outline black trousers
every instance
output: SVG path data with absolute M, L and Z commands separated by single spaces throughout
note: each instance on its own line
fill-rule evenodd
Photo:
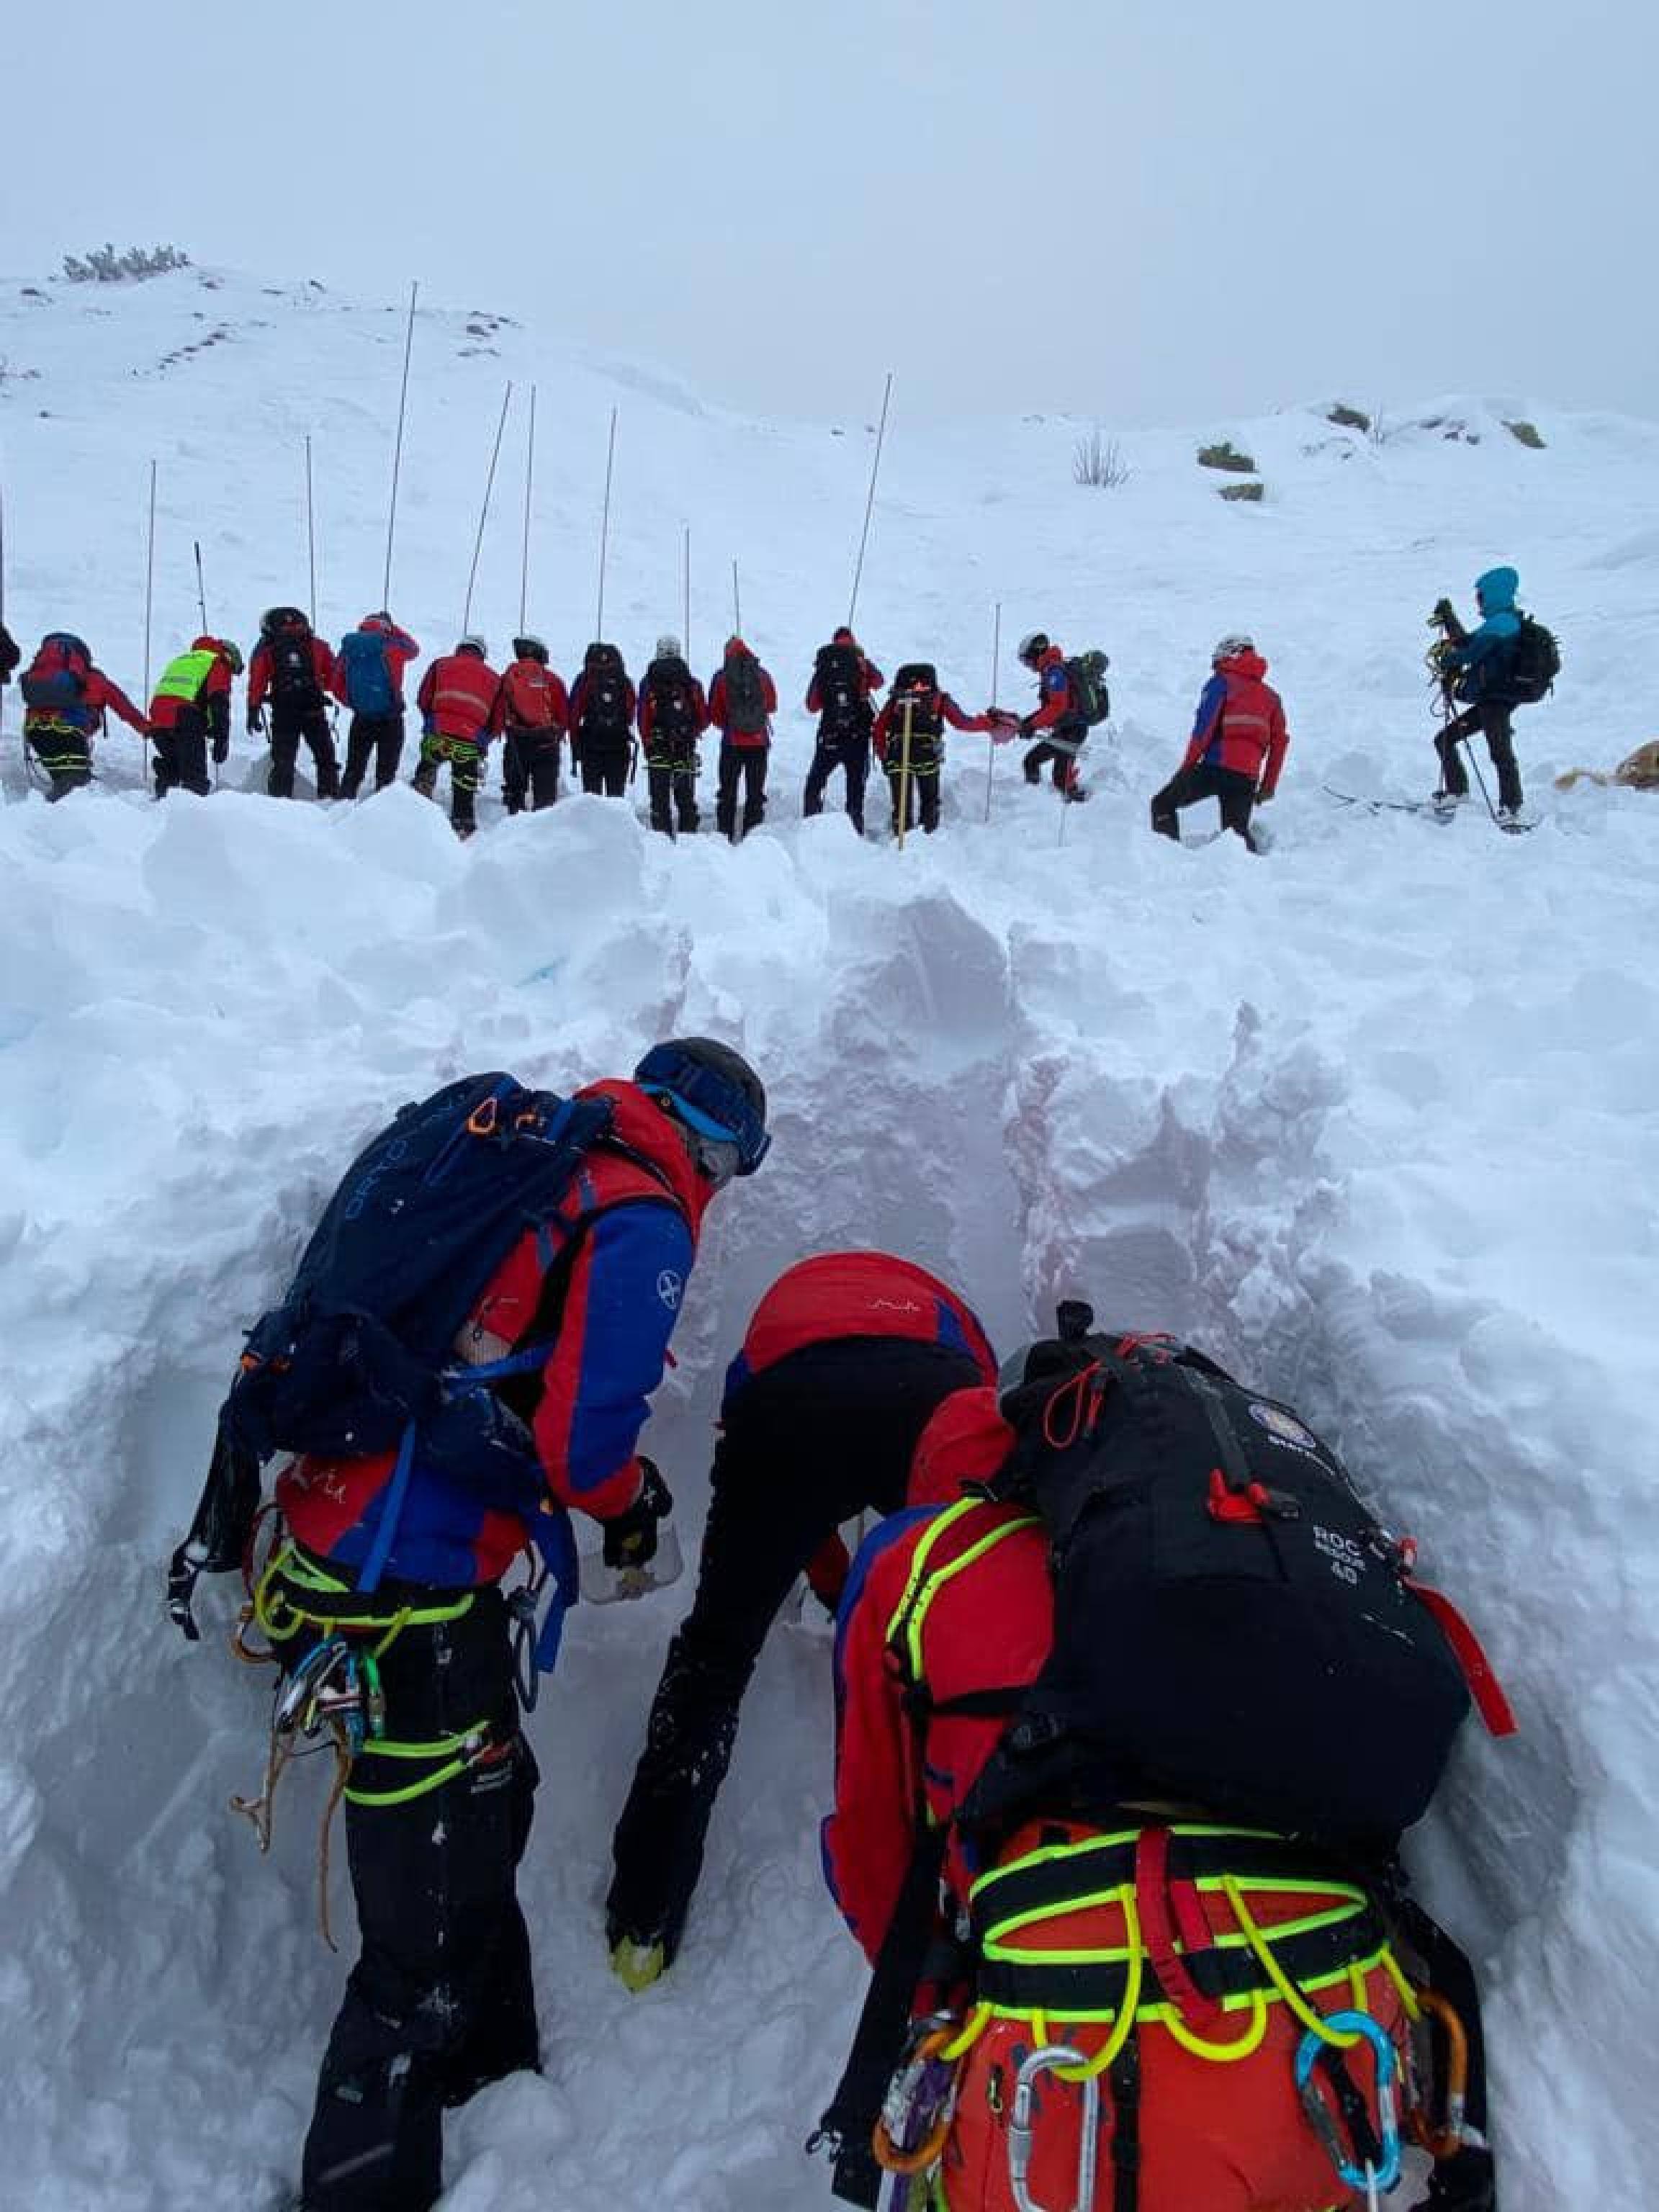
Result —
M 506 809 L 510 815 L 524 811 L 527 802 L 532 811 L 539 811 L 556 803 L 559 796 L 560 732 L 553 728 L 508 727 L 505 733 L 502 769 L 502 789 Z
M 578 755 L 583 791 L 588 794 L 622 797 L 626 793 L 632 747 L 627 739 L 619 744 L 587 738 L 582 739 Z
M 346 761 L 340 796 L 354 799 L 360 793 L 371 758 L 374 762 L 375 790 L 385 789 L 395 781 L 404 742 L 404 714 L 399 710 L 388 714 L 353 714 L 348 733 Z
M 919 813 L 921 830 L 931 835 L 939 826 L 940 806 L 940 760 L 937 753 L 924 752 L 919 741 L 913 743 L 908 777 L 906 831 L 915 826 Z M 898 755 L 890 747 L 884 767 L 890 785 L 892 828 L 896 836 L 900 828 L 901 795 L 906 782 Z
M 380 1661 L 388 1738 L 425 1743 L 489 1721 L 491 1746 L 483 1759 L 441 1787 L 398 1807 L 345 1806 L 346 1840 L 362 1943 L 324 2057 L 302 2167 L 306 2212 L 425 2212 L 441 2191 L 441 2113 L 496 2078 L 539 2065 L 528 1936 L 516 1896 L 515 1873 L 529 1833 L 537 1775 L 532 1754 L 518 1732 L 506 1607 L 498 1589 L 486 1589 L 459 1621 L 404 1630 Z M 390 1790 L 417 1778 L 424 1770 L 403 1759 L 359 1758 L 350 1786 Z
M 1255 780 L 1242 771 L 1200 764 L 1190 769 L 1183 768 L 1151 801 L 1151 825 L 1156 832 L 1179 840 L 1179 810 L 1212 797 L 1218 800 L 1223 829 L 1237 833 L 1254 853 L 1257 849 L 1249 825 L 1256 793 Z
M 914 1445 L 940 1400 L 982 1379 L 968 1354 L 932 1344 L 877 1338 L 830 1340 L 796 1351 L 743 1386 L 727 1405 L 711 1474 L 711 1501 L 692 1609 L 671 1643 L 647 1725 L 646 1745 L 613 1839 L 614 1875 L 607 1901 L 608 1940 L 662 1941 L 670 1960 L 678 1949 L 702 1863 L 708 1826 L 735 1741 L 740 1702 L 770 1625 L 810 1558 L 840 1522 L 871 1508 L 885 1514 L 902 1504 Z
M 25 744 L 47 773 L 50 780 L 49 801 L 58 801 L 73 790 L 88 786 L 92 779 L 91 744 L 87 733 L 52 721 L 33 721 L 26 715 L 24 729 Z
M 206 796 L 211 790 L 208 763 L 208 740 L 204 720 L 186 708 L 172 730 L 155 730 L 153 734 L 152 774 L 155 795 L 159 799 L 177 787 Z
M 720 833 L 734 839 L 759 825 L 764 817 L 769 746 L 739 746 L 723 739 L 719 757 L 716 817 Z M 738 817 L 738 792 L 740 779 L 743 788 L 743 805 L 740 830 Z
M 811 817 L 822 813 L 825 792 L 830 778 L 838 769 L 845 772 L 846 811 L 860 836 L 864 830 L 864 800 L 871 757 L 871 739 L 867 732 L 840 738 L 819 734 L 804 793 L 803 816 Z
M 312 754 L 315 769 L 317 794 L 319 799 L 332 799 L 340 795 L 338 763 L 325 708 L 298 708 L 273 704 L 270 722 L 270 766 L 266 784 L 270 796 L 292 799 L 299 745 L 302 737 Z
M 1067 732 L 1063 737 L 1057 732 L 1055 738 L 1041 739 L 1026 750 L 1021 763 L 1027 783 L 1039 783 L 1043 768 L 1048 765 L 1054 787 L 1069 798 L 1078 782 L 1076 761 L 1082 737 Z
M 689 760 L 684 757 L 654 757 L 647 753 L 647 763 L 651 826 L 654 830 L 672 835 L 677 826 L 679 832 L 691 835 L 698 830 L 701 817 L 696 798 L 696 763 L 695 750 Z
M 1442 789 L 1460 797 L 1468 793 L 1468 781 L 1459 750 L 1460 741 L 1483 734 L 1498 777 L 1499 806 L 1518 811 L 1522 804 L 1522 785 L 1513 749 L 1511 719 L 1513 708 L 1507 702 L 1480 701 L 1444 726 L 1434 740 L 1442 769 Z

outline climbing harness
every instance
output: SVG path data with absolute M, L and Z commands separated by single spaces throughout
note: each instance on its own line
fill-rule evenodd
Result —
M 1295 2081 L 1305 2115 L 1331 2160 L 1340 2179 L 1348 2189 L 1364 2191 L 1370 2212 L 1375 2212 L 1381 2194 L 1394 2188 L 1401 2172 L 1401 2143 L 1395 2094 L 1399 2060 L 1392 2038 L 1370 2014 L 1345 2010 L 1329 2016 L 1318 2029 L 1309 2027 L 1297 2047 L 1294 2065 Z M 1316 2063 L 1328 2059 L 1339 2033 L 1363 2039 L 1370 2045 L 1375 2063 L 1376 2106 L 1381 2130 L 1380 2144 L 1344 2146 L 1334 2116 L 1313 2074 Z M 1344 2112 L 1352 2134 L 1357 2113 L 1343 2098 Z
M 1010 2185 L 1018 2212 L 1091 2212 L 1094 2206 L 1100 2100 L 1097 2072 L 1090 2069 L 1085 2055 L 1069 2045 L 1046 2045 L 1030 2052 L 1018 2068 L 1008 2136 L 1007 2158 Z M 1029 2181 L 1033 2148 L 1036 2083 L 1043 2073 L 1082 2081 L 1080 2131 L 1074 2204 L 1072 2208 L 1044 2207 L 1030 2194 Z

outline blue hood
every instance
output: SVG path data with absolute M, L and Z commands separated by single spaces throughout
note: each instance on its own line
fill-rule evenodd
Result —
M 1481 611 L 1486 615 L 1514 611 L 1519 585 L 1518 572 L 1511 567 L 1499 566 L 1486 571 L 1476 580 L 1475 592 Z

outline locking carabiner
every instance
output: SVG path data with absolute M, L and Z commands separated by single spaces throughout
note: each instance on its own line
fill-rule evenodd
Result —
M 1018 2074 L 1008 2137 L 1008 2167 L 1012 2191 L 1018 2212 L 1051 2212 L 1030 2195 L 1029 2179 L 1034 2145 L 1033 2118 L 1036 2082 L 1042 2075 L 1066 2068 L 1079 2069 L 1087 2066 L 1085 2055 L 1066 2045 L 1048 2045 L 1027 2055 Z M 1100 2096 L 1097 2075 L 1091 2073 L 1083 2077 L 1076 2199 L 1067 2212 L 1092 2212 L 1097 2167 Z
M 1294 2064 L 1296 2086 L 1304 2112 L 1346 2187 L 1367 2192 L 1369 2199 L 1393 2187 L 1401 2172 L 1401 2142 L 1395 2090 L 1400 2060 L 1394 2041 L 1380 2024 L 1366 2014 L 1349 2009 L 1326 2016 L 1324 2036 L 1310 2028 L 1300 2040 Z M 1313 2076 L 1313 2069 L 1333 2034 L 1340 2032 L 1361 2037 L 1370 2045 L 1376 2066 L 1376 2098 L 1381 2146 L 1381 2163 L 1359 2162 L 1343 2148 L 1334 2118 Z

